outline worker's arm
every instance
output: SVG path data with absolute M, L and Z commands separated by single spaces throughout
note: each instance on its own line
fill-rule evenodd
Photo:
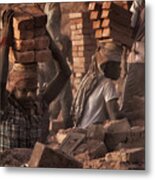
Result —
M 109 118 L 113 120 L 116 119 L 121 119 L 125 117 L 123 113 L 119 111 L 119 107 L 117 101 L 117 99 L 114 99 L 109 101 L 106 103 L 107 111 L 108 109 Z
M 8 71 L 9 59 L 8 61 L 9 46 L 11 45 L 12 39 L 12 19 L 14 12 L 12 10 L 8 10 L 3 13 L 3 20 L 2 18 L 3 23 L 3 27 L 0 39 L 0 111 L 2 112 L 4 110 L 7 98 L 6 97 L 6 86 Z
M 43 100 L 48 104 L 54 99 L 55 99 L 60 92 L 63 88 L 69 78 L 70 78 L 71 72 L 68 65 L 67 64 L 65 59 L 62 55 L 62 54 L 59 49 L 55 43 L 50 37 L 49 35 L 48 35 L 51 40 L 50 43 L 50 48 L 52 52 L 52 54 L 54 58 L 57 62 L 59 67 L 59 70 L 57 74 L 54 79 L 54 80 L 51 81 L 47 87 L 47 88 L 43 94 Z

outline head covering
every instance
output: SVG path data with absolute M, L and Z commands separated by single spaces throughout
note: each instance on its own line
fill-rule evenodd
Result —
M 101 44 L 98 49 L 96 53 L 95 54 L 97 63 L 100 64 L 106 63 L 110 61 L 115 62 L 121 62 L 122 50 L 123 50 L 121 46 L 116 44 L 117 43 L 112 42 L 108 42 L 108 43 Z
M 36 64 L 32 64 L 24 65 L 17 63 L 16 62 L 13 66 L 13 67 L 9 74 L 7 86 L 7 89 L 11 92 L 16 88 L 14 87 L 23 88 L 32 89 L 36 89 L 37 87 L 37 81 L 38 83 L 37 74 L 37 66 Z

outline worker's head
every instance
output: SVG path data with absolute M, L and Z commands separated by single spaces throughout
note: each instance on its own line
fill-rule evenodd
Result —
M 104 73 L 105 77 L 110 78 L 113 80 L 117 80 L 120 76 L 120 72 L 121 68 L 120 67 L 122 51 L 122 47 L 112 42 L 108 42 L 110 43 L 102 44 L 104 45 L 100 46 L 96 54 L 96 58 L 99 71 L 102 73 Z
M 35 99 L 36 92 L 37 88 L 37 73 L 35 69 L 33 71 L 31 68 L 31 71 L 25 68 L 29 68 L 20 64 L 14 64 L 12 69 L 11 70 L 9 74 L 7 85 L 7 90 L 15 96 L 17 100 L 23 104 L 26 104 L 31 101 Z

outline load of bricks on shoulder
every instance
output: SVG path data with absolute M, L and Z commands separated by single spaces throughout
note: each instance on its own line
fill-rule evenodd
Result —
M 18 5 L 14 5 L 13 9 L 15 12 L 15 14 L 13 18 L 13 28 L 14 42 L 14 46 L 10 48 L 9 54 L 9 58 L 10 62 L 16 65 L 16 71 L 23 73 L 24 78 L 26 73 L 26 76 L 31 81 L 35 81 L 30 83 L 34 85 L 34 88 L 37 87 L 37 63 L 40 62 L 44 62 L 48 61 L 51 57 L 51 52 L 49 49 L 49 42 L 50 44 L 49 38 L 46 34 L 46 30 L 47 16 L 39 9 L 32 4 L 22 5 L 16 4 Z M 27 73 L 31 71 L 33 71 L 33 73 Z M 33 77 L 30 76 L 33 75 Z M 34 71 L 35 68 L 35 73 Z
M 76 90 L 77 90 L 82 79 L 82 78 L 86 73 L 89 67 L 91 60 L 91 58 L 94 53 L 96 48 L 96 44 L 101 43 L 112 41 L 116 43 L 124 45 L 130 48 L 133 42 L 132 35 L 132 29 L 130 25 L 131 23 L 131 12 L 129 12 L 129 6 L 128 2 L 124 1 L 114 2 L 90 2 L 88 8 L 88 12 L 71 13 L 69 14 L 70 20 L 71 37 L 72 43 L 73 68 L 74 77 L 74 81 L 73 83 Z

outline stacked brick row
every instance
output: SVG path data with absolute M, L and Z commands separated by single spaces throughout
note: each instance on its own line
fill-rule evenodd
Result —
M 27 74 L 30 80 L 32 75 L 32 81 L 35 80 L 29 84 L 34 84 L 34 87 L 36 87 L 37 79 L 37 63 L 40 62 L 44 62 L 48 60 L 51 56 L 51 52 L 49 49 L 49 42 L 50 44 L 49 38 L 46 34 L 46 30 L 47 16 L 39 9 L 33 5 L 21 6 L 21 8 L 18 4 L 18 6 L 14 7 L 15 14 L 13 18 L 13 34 L 14 38 L 13 47 L 10 48 L 9 57 L 10 61 L 13 63 L 16 68 L 16 71 L 19 71 L 19 74 Z
M 71 35 L 72 45 L 72 53 L 73 61 L 74 81 L 74 85 L 75 89 L 77 89 L 82 79 L 82 78 L 87 71 L 91 62 L 91 58 L 95 51 L 96 47 L 96 40 L 93 31 L 92 27 L 92 23 L 89 18 L 90 15 L 89 12 L 81 12 L 77 13 L 71 13 L 69 14 L 70 22 Z
M 100 41 L 114 41 L 127 46 L 130 48 L 133 42 L 132 36 L 131 19 L 131 12 L 129 12 L 129 5 L 127 1 L 118 1 L 112 2 L 108 1 L 106 2 L 93 2 L 89 3 L 89 5 L 88 9 L 90 12 L 90 20 L 91 18 L 93 24 L 93 28 L 95 31 L 95 38 L 99 40 Z

